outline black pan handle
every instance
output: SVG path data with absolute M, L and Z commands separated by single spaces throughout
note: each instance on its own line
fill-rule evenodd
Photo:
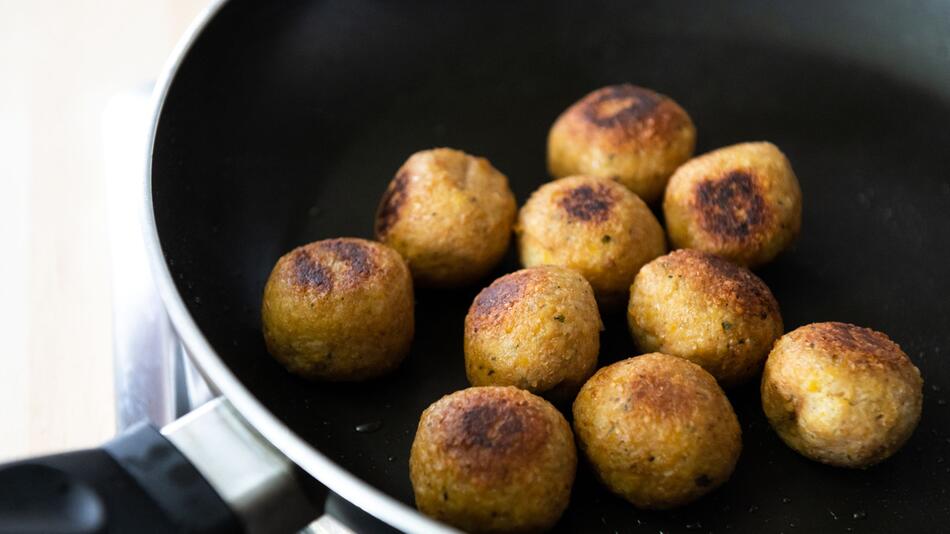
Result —
M 0 466 L 0 533 L 66 533 L 85 534 L 116 532 L 173 532 L 218 533 L 241 531 L 239 520 L 203 477 L 179 451 L 155 427 L 141 424 L 99 448 L 18 461 Z
M 293 464 L 252 430 L 224 399 L 216 399 L 160 430 L 142 423 L 99 448 L 18 461 L 0 466 L 0 533 L 67 533 L 74 534 L 123 532 L 162 533 L 282 533 L 299 531 L 319 515 L 319 509 L 311 503 L 325 500 L 327 491 L 307 477 L 301 477 Z
M 160 430 L 148 424 L 139 424 L 99 448 L 22 460 L 0 466 L 0 534 L 192 533 L 234 533 L 264 534 L 297 532 L 310 524 L 308 531 L 320 534 L 393 533 L 397 531 L 328 490 L 318 482 L 305 474 L 249 427 L 224 398 L 215 399 Z

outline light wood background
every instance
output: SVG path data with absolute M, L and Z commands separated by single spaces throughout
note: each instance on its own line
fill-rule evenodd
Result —
M 102 114 L 110 97 L 155 80 L 173 46 L 209 0 L 0 0 L 0 298 L 0 460 L 96 444 L 115 434 L 112 363 L 110 268 L 103 155 Z

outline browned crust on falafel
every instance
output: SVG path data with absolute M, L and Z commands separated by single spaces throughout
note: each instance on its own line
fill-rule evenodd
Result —
M 685 111 L 670 98 L 645 88 L 629 84 L 622 84 L 604 87 L 589 94 L 572 106 L 559 118 L 557 122 L 568 121 L 574 127 L 591 135 L 595 134 L 603 137 L 616 147 L 623 147 L 633 143 L 640 145 L 646 142 L 661 142 L 688 125 L 690 121 Z
M 348 278 L 359 279 L 369 276 L 374 267 L 373 256 L 376 252 L 362 242 L 343 239 L 333 239 L 320 242 L 320 248 L 325 251 L 329 252 L 337 261 L 345 263 L 348 268 L 347 272 Z
M 623 84 L 606 87 L 595 92 L 589 100 L 585 99 L 580 107 L 580 111 L 592 122 L 604 127 L 624 124 L 630 121 L 640 121 L 652 115 L 664 98 L 657 93 L 647 89 L 629 84 Z
M 609 217 L 611 209 L 617 201 L 617 192 L 603 183 L 583 184 L 567 190 L 559 201 L 559 204 L 571 220 L 597 223 L 606 221 Z
M 528 402 L 527 393 L 512 387 L 499 388 L 475 388 L 462 395 L 450 396 L 428 420 L 427 424 L 438 427 L 438 431 L 430 434 L 438 439 L 438 445 L 453 462 L 470 475 L 487 481 L 504 479 L 511 467 L 529 462 L 546 443 L 550 432 L 547 417 L 536 403 Z
M 671 178 L 664 195 L 663 208 L 671 241 L 674 246 L 696 248 L 717 254 L 744 266 L 755 267 L 770 261 L 790 246 L 798 234 L 801 226 L 801 191 L 795 174 L 787 158 L 774 144 L 766 142 L 748 142 L 721 148 L 696 157 L 680 166 Z
M 496 324 L 501 321 L 514 304 L 519 300 L 538 273 L 532 270 L 521 270 L 503 276 L 496 280 L 477 295 L 468 312 L 472 327 L 476 331 L 487 326 Z
M 291 264 L 290 269 L 293 274 L 293 286 L 303 290 L 315 291 L 320 294 L 330 293 L 335 287 L 345 288 L 356 286 L 369 278 L 377 267 L 376 257 L 381 253 L 363 240 L 340 238 L 315 242 L 297 248 L 287 255 Z
M 738 266 L 718 256 L 693 249 L 678 249 L 656 260 L 670 276 L 681 276 L 685 279 L 695 281 L 695 288 L 730 309 L 747 316 L 757 316 L 763 319 L 780 315 L 779 306 L 774 296 L 764 282 L 749 270 Z
M 409 180 L 408 172 L 401 168 L 393 180 L 389 184 L 382 198 L 378 207 L 375 219 L 375 232 L 377 237 L 381 238 L 387 235 L 389 231 L 399 219 L 401 209 L 408 197 L 407 192 Z
M 629 360 L 626 364 L 633 374 L 629 390 L 629 401 L 635 404 L 641 409 L 648 409 L 662 417 L 687 416 L 693 412 L 697 404 L 707 400 L 706 388 L 715 388 L 715 380 L 704 371 L 699 373 L 700 367 L 686 360 L 660 353 L 650 353 Z
M 699 224 L 709 235 L 723 240 L 744 242 L 753 240 L 757 233 L 761 233 L 768 226 L 769 210 L 753 172 L 745 170 L 731 170 L 720 176 L 708 178 L 696 183 L 693 199 L 693 209 L 697 211 Z
M 331 276 L 325 268 L 308 253 L 308 249 L 303 246 L 294 250 L 291 257 L 293 264 L 292 269 L 294 273 L 296 285 L 305 288 L 312 288 L 322 293 L 326 293 L 332 290 L 332 280 Z
M 789 338 L 797 343 L 801 343 L 836 358 L 842 358 L 856 367 L 872 369 L 879 368 L 898 369 L 909 368 L 912 363 L 897 343 L 881 332 L 847 323 L 837 322 L 825 322 L 806 325 L 788 334 Z
M 680 375 L 665 376 L 638 372 L 631 381 L 630 390 L 630 401 L 638 405 L 642 408 L 647 408 L 663 416 L 672 416 L 690 413 L 699 397 L 704 397 L 702 392 L 692 387 L 690 376 L 685 378 Z

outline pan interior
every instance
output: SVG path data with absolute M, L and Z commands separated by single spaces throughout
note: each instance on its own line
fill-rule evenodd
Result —
M 713 14 L 698 12 L 685 30 L 651 21 L 678 19 L 687 8 L 673 4 L 594 5 L 580 13 L 552 3 L 454 5 L 357 1 L 267 3 L 233 2 L 226 6 L 197 41 L 174 80 L 160 118 L 153 160 L 153 195 L 160 240 L 175 281 L 198 325 L 226 364 L 269 409 L 315 447 L 374 486 L 411 505 L 407 455 L 420 412 L 440 396 L 466 386 L 462 355 L 462 319 L 479 286 L 451 291 L 417 291 L 417 334 L 410 357 L 394 375 L 364 384 L 311 384 L 287 374 L 265 351 L 259 325 L 260 297 L 269 270 L 280 254 L 308 241 L 337 236 L 371 237 L 373 212 L 387 183 L 407 155 L 424 148 L 450 145 L 487 158 L 508 176 L 520 204 L 545 180 L 544 151 L 547 130 L 560 111 L 591 89 L 626 80 L 671 95 L 690 112 L 700 132 L 697 153 L 740 141 L 770 140 L 787 152 L 804 191 L 804 231 L 794 250 L 759 272 L 779 300 L 787 330 L 813 321 L 842 320 L 885 331 L 905 349 L 925 377 L 924 415 L 916 434 L 897 456 L 870 470 L 832 469 L 806 460 L 784 446 L 763 418 L 756 383 L 728 391 L 743 428 L 744 451 L 730 483 L 693 505 L 670 513 L 640 512 L 603 490 L 581 464 L 570 507 L 559 526 L 563 531 L 621 530 L 783 531 L 892 531 L 909 526 L 935 529 L 950 519 L 950 430 L 948 366 L 941 361 L 950 349 L 948 325 L 950 206 L 950 88 L 913 85 L 896 74 L 744 32 L 702 31 Z M 621 316 L 605 317 L 601 365 L 637 354 Z M 495 275 L 518 268 L 511 253 Z M 381 422 L 372 434 L 355 431 L 358 424 Z M 795 20 L 774 31 L 795 32 Z

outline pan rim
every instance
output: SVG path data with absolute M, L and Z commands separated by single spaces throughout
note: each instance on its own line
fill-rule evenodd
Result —
M 149 125 L 143 184 L 144 215 L 143 232 L 150 268 L 165 309 L 190 358 L 214 391 L 228 399 L 252 429 L 297 465 L 331 490 L 368 513 L 394 527 L 407 532 L 459 532 L 454 529 L 425 516 L 413 508 L 374 487 L 336 463 L 299 437 L 257 400 L 224 363 L 201 332 L 176 287 L 162 249 L 155 216 L 152 192 L 152 173 L 155 142 L 164 103 L 178 71 L 195 42 L 229 0 L 212 0 L 191 24 L 177 43 L 162 69 L 151 96 L 150 108 L 152 112 Z

